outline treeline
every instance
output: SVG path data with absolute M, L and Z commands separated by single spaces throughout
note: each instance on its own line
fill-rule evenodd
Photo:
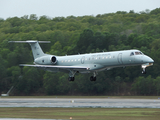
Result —
M 151 11 L 147 10 L 136 14 L 132 9 L 130 12 L 118 11 L 116 13 L 112 13 L 94 16 L 86 16 L 76 17 L 74 16 L 50 18 L 46 16 L 37 17 L 35 14 L 31 14 L 30 16 L 26 15 L 20 18 L 16 17 L 4 19 L 0 18 L 0 93 L 5 93 L 13 86 L 15 87 L 11 93 L 13 95 L 159 95 L 160 93 L 160 46 L 160 8 L 157 8 Z M 153 66 L 147 68 L 147 75 L 141 75 L 141 66 L 121 68 L 117 68 L 107 71 L 99 72 L 96 83 L 89 80 L 90 74 L 76 74 L 74 83 L 67 80 L 69 74 L 63 73 L 53 73 L 30 67 L 24 67 L 23 70 L 19 68 L 19 64 L 24 63 L 33 63 L 33 59 L 30 47 L 28 44 L 9 44 L 8 41 L 23 41 L 26 40 L 42 40 L 51 41 L 51 44 L 41 44 L 42 49 L 47 53 L 61 56 L 60 55 L 84 53 L 91 53 L 96 52 L 135 49 L 139 49 L 145 54 L 153 58 L 155 62 Z

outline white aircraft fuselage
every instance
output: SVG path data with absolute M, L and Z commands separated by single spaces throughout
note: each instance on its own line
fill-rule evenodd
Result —
M 19 64 L 21 65 L 19 66 L 28 66 L 35 67 L 54 72 L 62 71 L 63 72 L 69 72 L 69 81 L 74 81 L 74 77 L 76 73 L 93 73 L 93 76 L 90 77 L 91 82 L 92 81 L 96 81 L 96 76 L 99 71 L 108 70 L 118 67 L 134 66 L 141 65 L 142 67 L 142 73 L 144 73 L 145 75 L 146 71 L 145 68 L 149 66 L 153 65 L 153 59 L 144 54 L 140 51 L 135 49 L 133 50 L 126 50 L 120 51 L 106 52 L 96 53 L 82 54 L 74 55 L 58 56 L 54 55 L 44 54 L 40 46 L 38 41 L 34 41 L 31 40 L 27 41 L 12 41 L 10 42 L 23 43 L 29 43 L 31 46 L 34 58 L 34 65 Z M 45 41 L 41 43 L 45 43 L 47 41 Z

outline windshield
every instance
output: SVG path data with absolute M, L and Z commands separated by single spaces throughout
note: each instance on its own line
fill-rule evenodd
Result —
M 143 55 L 143 53 L 138 51 L 134 53 L 136 54 L 134 55 Z
M 139 51 L 135 51 L 137 52 L 132 52 L 131 51 L 130 56 L 137 55 L 143 55 L 143 53 Z

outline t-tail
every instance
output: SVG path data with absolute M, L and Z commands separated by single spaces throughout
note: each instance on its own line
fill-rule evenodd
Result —
M 40 43 L 50 43 L 50 41 L 42 41 L 32 40 L 29 40 L 25 41 L 9 41 L 9 43 L 29 43 L 31 47 L 34 59 L 34 60 L 39 57 L 45 56 L 45 55 L 39 44 Z

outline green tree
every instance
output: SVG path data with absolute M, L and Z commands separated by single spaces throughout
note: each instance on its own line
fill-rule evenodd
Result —
M 85 53 L 87 48 L 89 47 L 87 46 L 93 46 L 95 41 L 94 40 L 94 35 L 93 31 L 89 29 L 85 29 L 83 32 L 83 33 L 80 34 L 80 37 L 77 43 L 77 46 L 78 52 L 83 53 Z
M 44 81 L 43 79 L 43 87 L 47 95 L 57 95 L 58 93 L 57 87 L 58 85 L 58 74 L 54 74 L 50 72 L 46 72 L 43 77 Z
M 36 14 L 31 14 L 29 19 L 32 20 L 38 20 L 38 18 Z
M 21 75 L 18 79 L 17 85 L 16 88 L 18 90 L 22 93 L 23 92 L 26 94 L 24 95 L 29 95 L 29 94 L 37 92 L 39 88 L 40 89 L 43 85 L 43 80 L 41 79 L 42 77 L 39 71 L 35 68 L 24 67 L 23 69 L 23 73 L 24 73 L 22 77 Z
M 159 96 L 160 90 L 160 76 L 158 76 L 155 80 L 154 78 L 154 82 L 153 80 L 156 91 L 158 97 Z
M 160 8 L 157 8 L 153 10 L 149 13 L 151 14 L 158 15 L 160 12 Z
M 148 78 L 143 77 L 139 77 L 135 79 L 137 80 L 132 84 L 132 90 L 136 92 L 136 94 L 143 95 L 150 95 L 150 94 L 155 92 L 154 89 L 153 78 L 151 78 L 151 76 L 146 77 Z

